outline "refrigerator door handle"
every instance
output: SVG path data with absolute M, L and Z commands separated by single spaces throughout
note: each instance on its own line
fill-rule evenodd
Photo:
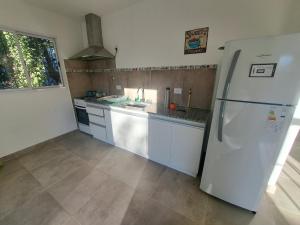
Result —
M 220 109 L 218 121 L 218 139 L 221 143 L 222 142 L 223 134 L 223 126 L 224 114 L 226 101 L 221 100 L 220 107 Z
M 223 90 L 222 99 L 226 99 L 228 94 L 229 89 L 232 78 L 237 62 L 241 52 L 241 49 L 235 51 L 227 76 L 225 83 L 224 89 Z M 218 122 L 218 139 L 221 143 L 222 142 L 223 136 L 223 124 L 226 101 L 222 100 L 220 106 Z
M 222 99 L 226 99 L 227 97 L 230 85 L 233 75 L 235 68 L 241 52 L 241 49 L 235 51 L 232 61 L 231 62 L 231 63 L 226 79 L 223 91 L 222 98 Z

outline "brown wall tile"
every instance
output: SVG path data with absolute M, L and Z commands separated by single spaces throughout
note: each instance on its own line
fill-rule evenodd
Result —
M 141 87 L 145 89 L 145 99 L 154 102 L 163 103 L 164 99 L 165 91 L 167 87 L 171 87 L 171 101 L 177 103 L 175 104 L 186 106 L 188 99 L 188 92 L 190 88 L 192 89 L 191 106 L 206 109 L 210 109 L 210 105 L 212 100 L 216 69 L 212 68 L 186 69 L 179 68 L 181 69 L 165 70 L 144 70 L 122 71 L 111 71 L 95 73 L 74 73 L 68 72 L 67 74 L 72 97 L 84 96 L 87 90 L 96 90 L 104 92 L 109 95 L 126 95 L 133 99 L 137 96 L 137 89 Z M 67 70 L 78 69 L 98 69 L 115 68 L 115 61 L 113 60 L 84 61 L 76 60 L 65 60 L 65 65 Z M 182 88 L 182 94 L 178 95 L 174 94 L 174 88 Z M 116 89 L 117 84 L 121 86 L 121 90 Z
M 192 92 L 191 99 L 191 107 L 197 107 L 202 108 L 209 109 L 212 99 L 215 77 L 216 70 L 214 69 L 203 69 L 201 70 L 193 70 L 185 71 L 183 75 L 183 101 L 186 105 L 187 104 L 188 98 L 188 92 L 191 87 Z
M 188 92 L 190 88 L 192 89 L 191 106 L 206 109 L 210 109 L 215 79 L 216 69 L 201 68 L 196 70 L 169 70 L 147 71 L 136 71 L 108 72 L 96 73 L 91 76 L 93 88 L 95 90 L 102 90 L 111 95 L 126 95 L 133 99 L 137 96 L 137 89 L 141 87 L 145 88 L 145 99 L 154 102 L 163 103 L 166 87 L 171 87 L 171 102 L 175 102 L 176 104 L 186 106 L 188 99 Z M 174 94 L 174 88 L 182 88 L 182 95 Z M 116 89 L 116 85 L 121 85 L 122 89 L 121 91 Z
M 105 60 L 98 60 L 88 61 L 88 65 L 89 69 L 109 69 L 116 68 L 115 61 L 115 59 L 107 59 Z
M 127 87 L 128 87 L 128 73 L 124 72 L 111 72 L 110 75 L 109 80 L 110 78 L 110 94 L 113 95 L 124 95 L 124 88 Z M 117 90 L 116 87 L 118 85 L 122 86 L 121 87 L 121 90 Z
M 70 90 L 72 98 L 76 97 L 80 97 L 85 95 L 86 91 L 91 90 L 92 88 L 92 84 L 91 79 L 89 74 L 85 73 L 67 73 L 67 76 Z
M 71 60 L 65 59 L 64 62 L 66 71 L 69 71 L 71 69 L 88 69 L 88 63 L 87 61 L 77 60 Z
M 183 88 L 182 71 L 180 70 L 165 70 L 163 71 L 152 71 L 151 74 L 151 89 L 157 90 L 158 99 L 156 100 L 160 103 L 163 103 L 166 90 L 167 86 L 171 88 L 170 96 L 170 100 L 171 102 L 175 102 L 176 104 L 181 105 L 183 104 L 181 95 L 174 95 L 174 88 Z
M 143 71 L 134 71 L 130 72 L 126 72 L 128 75 L 128 86 L 126 87 L 131 88 L 137 88 L 144 87 L 145 85 L 145 73 L 147 72 Z
M 92 90 L 101 91 L 106 93 L 107 95 L 110 94 L 110 75 L 109 73 L 105 73 L 101 72 L 103 73 L 93 73 L 91 74 Z

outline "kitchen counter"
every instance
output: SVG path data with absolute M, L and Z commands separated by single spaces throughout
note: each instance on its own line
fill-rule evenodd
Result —
M 205 127 L 210 111 L 197 108 L 191 108 L 179 107 L 175 110 L 170 110 L 165 108 L 163 104 L 147 104 L 146 107 L 142 108 L 127 106 L 129 101 L 125 101 L 117 103 L 112 103 L 105 101 L 100 101 L 96 99 L 89 99 L 85 101 L 89 104 L 94 106 L 96 105 L 99 107 L 119 111 L 126 113 L 149 117 L 185 124 L 200 127 Z

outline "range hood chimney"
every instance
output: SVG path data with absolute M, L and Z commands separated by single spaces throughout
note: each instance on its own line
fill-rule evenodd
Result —
M 94 14 L 90 13 L 85 16 L 87 34 L 88 44 L 88 48 L 86 48 L 70 58 L 71 59 L 91 60 L 104 59 L 110 59 L 114 58 L 114 55 L 113 55 L 103 47 L 102 29 L 101 26 L 101 18 L 98 16 Z

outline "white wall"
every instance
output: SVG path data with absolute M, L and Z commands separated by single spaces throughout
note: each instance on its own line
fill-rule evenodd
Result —
M 283 25 L 282 29 L 282 33 L 293 33 L 300 32 L 300 1 L 298 0 L 292 0 L 289 6 L 288 14 L 285 19 L 285 23 Z
M 39 90 L 11 91 L 0 92 L 0 157 L 4 156 L 17 151 L 52 138 L 76 129 L 77 127 L 68 86 L 64 88 L 52 88 Z M 82 39 L 80 21 L 74 21 L 65 17 L 25 4 L 21 1 L 15 0 L 0 0 L 0 25 L 14 29 L 34 33 L 57 38 L 56 39 L 61 65 L 63 65 L 63 59 L 67 58 L 82 48 Z M 64 68 L 63 69 L 64 80 L 67 86 L 67 81 Z
M 104 44 L 112 53 L 117 45 L 119 49 L 119 53 L 117 57 L 117 67 L 165 66 L 172 65 L 215 64 L 219 62 L 222 52 L 216 49 L 223 45 L 225 41 L 229 40 L 267 35 L 271 35 L 283 33 L 283 28 L 287 20 L 292 3 L 297 0 L 209 0 L 153 0 L 151 1 L 142 1 L 120 11 L 102 17 Z M 209 33 L 207 54 L 184 55 L 184 37 L 185 31 L 208 26 L 210 28 Z M 292 29 L 285 29 L 289 31 Z

